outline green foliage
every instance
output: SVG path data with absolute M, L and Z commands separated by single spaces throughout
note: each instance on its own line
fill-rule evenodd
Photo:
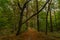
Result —
M 12 5 L 11 0 L 0 0 L 0 30 L 3 30 L 3 29 L 8 29 L 8 30 L 13 29 L 14 30 L 14 27 L 16 27 L 17 30 L 17 28 L 19 23 L 19 14 L 20 14 L 20 11 L 17 5 L 17 3 L 18 1 L 17 0 L 13 0 L 14 3 Z M 59 3 L 57 5 L 58 5 L 58 7 L 55 7 L 55 0 L 54 3 L 51 4 L 51 9 L 52 9 L 52 15 L 54 12 L 55 11 L 56 14 L 56 21 L 55 21 L 55 16 L 54 15 L 52 16 L 53 26 L 54 27 L 54 30 L 60 30 L 60 10 L 57 10 L 58 9 L 60 8 L 60 0 L 57 1 Z M 40 24 L 40 27 L 39 26 L 40 30 L 45 31 L 46 30 L 46 10 L 45 9 L 41 13 L 39 13 L 39 24 Z M 35 4 L 35 0 L 33 0 L 32 1 L 28 3 L 28 13 L 30 13 L 28 14 L 29 15 L 29 17 L 36 12 L 36 4 Z M 45 2 L 45 1 L 42 1 L 42 0 L 38 1 L 38 9 L 40 9 Z M 33 20 L 36 21 L 37 19 L 34 19 L 34 17 L 30 20 L 30 26 L 33 27 L 33 25 L 37 24 L 37 22 L 34 22 L 35 24 L 33 24 Z M 50 15 L 48 15 L 48 30 L 50 30 Z M 24 3 L 26 2 L 26 0 L 19 0 L 21 6 L 22 7 Z M 23 25 L 23 27 L 21 28 L 22 31 L 26 30 L 27 27 L 26 27 L 26 24 Z M 24 17 L 26 13 L 24 12 Z M 36 28 L 37 29 L 37 27 L 36 27 L 37 25 L 34 28 Z M 25 20 L 23 20 L 24 22 Z M 47 9 L 47 7 L 46 8 Z M 55 25 L 55 24 L 57 24 Z M 25 10 L 26 11 L 26 10 Z M 57 10 L 57 11 L 56 11 Z M 36 17 L 35 17 L 36 18 Z M 56 26 L 57 25 L 57 26 Z

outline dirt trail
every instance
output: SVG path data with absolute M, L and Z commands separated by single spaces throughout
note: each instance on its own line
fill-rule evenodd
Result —
M 34 29 L 29 27 L 27 32 L 25 32 L 18 36 L 12 35 L 4 37 L 1 37 L 0 40 L 52 40 L 52 39 L 47 37 L 44 33 L 40 32 L 38 32 Z
M 20 36 L 21 39 L 19 40 L 53 40 L 49 38 L 44 34 L 46 33 L 39 32 L 34 29 L 29 27 L 27 32 L 26 32 L 21 35 Z

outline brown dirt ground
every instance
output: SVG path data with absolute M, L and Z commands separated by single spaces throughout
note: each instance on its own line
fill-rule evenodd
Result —
M 0 36 L 0 40 L 55 40 L 55 39 L 45 35 L 43 32 L 38 32 L 34 29 L 32 28 L 28 28 L 28 31 L 21 34 L 22 35 L 17 36 L 14 34 L 12 35 Z

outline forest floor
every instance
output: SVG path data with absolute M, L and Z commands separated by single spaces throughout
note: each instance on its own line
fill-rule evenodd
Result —
M 60 40 L 60 37 L 57 37 L 58 35 L 57 36 L 52 34 L 52 36 L 50 32 L 48 35 L 47 34 L 46 36 L 44 32 L 38 32 L 34 29 L 32 28 L 28 28 L 28 31 L 21 34 L 17 36 L 15 34 L 3 36 L 0 36 L 0 40 Z

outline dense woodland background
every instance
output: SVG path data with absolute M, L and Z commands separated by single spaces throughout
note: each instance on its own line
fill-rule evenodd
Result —
M 60 36 L 59 32 L 60 34 L 60 0 L 0 0 L 0 36 L 5 35 L 15 34 L 18 35 L 21 33 L 25 32 L 29 29 L 27 28 L 32 28 L 39 32 L 44 32 L 46 34 L 50 32 L 59 34 Z

